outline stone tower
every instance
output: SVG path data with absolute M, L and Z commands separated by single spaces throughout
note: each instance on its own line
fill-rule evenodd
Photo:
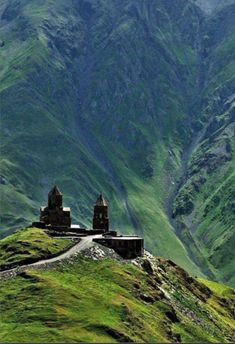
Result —
M 101 193 L 100 195 L 97 199 L 96 203 L 94 206 L 93 226 L 93 229 L 101 229 L 108 233 L 109 229 L 109 225 L 108 210 L 108 205 Z
M 53 208 L 60 207 L 58 208 L 62 207 L 63 199 L 62 193 L 60 191 L 57 186 L 54 186 L 48 194 L 48 208 L 52 209 Z
M 40 212 L 40 221 L 48 225 L 62 227 L 70 227 L 71 224 L 70 209 L 71 208 L 63 207 L 63 196 L 61 192 L 59 190 L 57 186 L 54 186 L 51 190 L 48 195 L 48 206 L 46 207 L 41 207 Z

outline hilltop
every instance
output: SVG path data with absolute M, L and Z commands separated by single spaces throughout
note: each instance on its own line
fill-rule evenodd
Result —
M 49 264 L 16 270 L 14 274 L 1 274 L 0 295 L 1 310 L 0 341 L 7 342 L 71 342 L 75 341 L 94 342 L 118 342 L 123 341 L 136 342 L 232 342 L 235 326 L 233 316 L 235 291 L 225 285 L 199 278 L 189 276 L 187 272 L 171 261 L 156 257 L 146 252 L 144 256 L 128 261 L 121 258 L 110 249 L 95 244 L 69 259 Z M 27 229 L 8 238 L 18 257 L 19 247 L 18 243 L 22 241 L 22 236 L 34 248 L 33 238 L 35 234 L 35 229 Z M 48 234 L 38 231 L 37 241 L 51 241 L 49 237 L 45 239 Z M 0 244 L 2 248 L 4 240 L 0 240 Z M 17 264 L 21 265 L 20 259 Z

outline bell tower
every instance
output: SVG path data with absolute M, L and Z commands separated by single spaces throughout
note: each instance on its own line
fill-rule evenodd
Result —
M 96 203 L 94 206 L 93 225 L 93 229 L 101 229 L 108 233 L 109 229 L 109 225 L 108 210 L 108 205 L 101 193 L 100 195 L 97 199 Z

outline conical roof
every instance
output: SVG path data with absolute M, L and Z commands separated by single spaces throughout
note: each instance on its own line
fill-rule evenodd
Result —
M 56 195 L 62 195 L 62 194 L 56 185 L 50 190 L 49 195 L 53 195 L 51 194 Z
M 100 194 L 99 197 L 98 197 L 95 205 L 98 206 L 108 206 L 107 202 L 104 198 L 102 194 Z

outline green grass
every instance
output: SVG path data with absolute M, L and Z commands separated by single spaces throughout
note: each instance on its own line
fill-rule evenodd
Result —
M 159 311 L 154 310 L 152 317 L 147 305 L 143 304 L 132 295 L 134 282 L 145 278 L 144 274 L 132 267 L 123 268 L 112 261 L 96 262 L 87 261 L 80 258 L 74 266 L 66 265 L 61 270 L 46 272 L 29 270 L 24 277 L 17 277 L 15 285 L 5 297 L 10 300 L 12 311 L 8 312 L 2 312 L 0 336 L 1 340 L 12 341 L 19 336 L 17 340 L 24 341 L 45 341 L 52 342 L 57 341 L 109 342 L 112 336 L 108 335 L 108 330 L 112 329 L 121 335 L 135 341 L 144 340 L 165 341 L 164 326 L 162 322 L 162 317 Z M 17 307 L 16 301 L 19 296 L 24 301 Z M 139 322 L 142 331 L 135 333 L 135 329 Z M 4 288 L 9 288 L 9 281 L 5 281 Z M 10 296 L 15 294 L 15 300 Z M 30 323 L 30 327 L 25 324 Z
M 44 230 L 36 228 L 26 228 L 15 233 L 1 240 L 0 241 L 0 269 L 5 269 L 9 268 L 13 266 L 21 265 L 27 262 L 39 260 L 50 256 L 56 254 L 70 246 L 72 242 L 70 239 L 63 239 L 53 238 L 48 235 Z
M 199 282 L 200 281 L 204 284 L 209 288 L 211 289 L 213 293 L 219 297 L 231 297 L 235 298 L 234 290 L 226 285 L 225 285 L 221 283 L 216 282 L 207 280 L 202 278 L 199 278 Z
M 6 342 L 97 342 L 118 342 L 122 341 L 145 342 L 172 342 L 175 334 L 180 333 L 182 342 L 210 341 L 211 342 L 226 341 L 235 325 L 231 316 L 227 313 L 223 315 L 222 322 L 217 322 L 219 298 L 214 303 L 202 302 L 193 294 L 199 292 L 198 285 L 193 281 L 194 289 L 190 290 L 177 267 L 173 267 L 161 259 L 161 266 L 165 267 L 166 275 L 157 274 L 162 281 L 161 287 L 171 295 L 170 301 L 162 296 L 157 296 L 159 291 L 157 283 L 143 271 L 131 264 L 122 264 L 110 259 L 105 259 L 101 261 L 93 261 L 80 255 L 71 263 L 64 262 L 63 266 L 48 270 L 28 269 L 12 279 L 1 280 L 0 291 L 1 314 L 0 335 L 0 340 Z M 152 295 L 156 301 L 152 303 L 142 301 L 140 294 Z M 168 315 L 176 311 L 178 322 L 171 321 Z M 195 312 L 196 322 L 186 315 L 188 311 Z M 210 312 L 214 312 L 213 321 L 209 316 Z M 174 296 L 174 290 L 178 290 L 178 296 Z M 227 311 L 225 304 L 221 311 Z M 196 301 L 198 309 L 194 307 Z
M 84 6 L 80 3 L 47 0 L 19 3 L 15 0 L 8 4 L 7 0 L 3 0 L 3 6 L 9 7 L 14 19 L 4 20 L 0 30 L 0 37 L 6 44 L 0 48 L 1 146 L 1 174 L 5 179 L 0 186 L 2 219 L 1 228 L 2 236 L 26 225 L 38 217 L 38 207 L 46 203 L 47 193 L 53 184 L 58 184 L 63 192 L 66 206 L 71 206 L 73 221 L 82 225 L 91 226 L 92 208 L 98 193 L 103 192 L 110 203 L 111 226 L 124 233 L 138 232 L 144 235 L 147 248 L 152 252 L 170 258 L 195 274 L 201 274 L 203 258 L 209 259 L 212 253 L 202 245 L 201 252 L 191 249 L 190 234 L 188 241 L 183 242 L 170 223 L 166 209 L 166 200 L 178 179 L 183 151 L 194 138 L 194 123 L 202 125 L 202 118 L 207 118 L 217 113 L 217 93 L 224 87 L 221 97 L 226 102 L 232 86 L 234 66 L 232 61 L 234 40 L 232 27 L 224 38 L 222 33 L 218 45 L 207 59 L 199 59 L 198 40 L 205 27 L 198 28 L 203 16 L 190 3 L 178 1 L 169 8 L 162 2 L 149 8 L 145 2 L 142 7 L 133 2 L 133 14 L 129 11 L 128 6 L 120 6 L 118 2 L 94 1 Z M 223 231 L 230 231 L 222 215 L 217 222 L 210 213 L 206 219 L 196 216 L 195 241 L 199 232 L 207 233 L 211 227 L 211 246 L 223 239 Z M 222 265 L 213 267 L 217 277 L 231 281 L 231 266 L 227 264 L 225 273 Z M 89 29 L 87 11 L 94 14 L 93 30 Z M 205 79 L 205 88 L 200 91 L 196 85 L 200 78 Z M 199 207 L 205 203 L 204 190 L 197 200 Z M 230 193 L 229 184 L 225 184 L 223 193 Z M 222 175 L 216 182 L 220 186 L 225 180 Z M 222 245 L 220 255 L 222 259 L 226 251 Z M 197 103 L 205 104 L 204 108 L 197 107 Z M 214 232 L 220 233 L 222 238 L 217 238 Z M 212 177 L 207 193 L 214 182 Z M 214 24 L 208 21 L 208 29 Z M 111 26 L 110 16 L 115 19 Z

